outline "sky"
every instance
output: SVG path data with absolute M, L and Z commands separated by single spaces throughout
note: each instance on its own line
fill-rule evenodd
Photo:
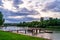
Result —
M 60 0 L 0 0 L 0 10 L 4 16 L 5 22 L 6 23 L 17 23 L 27 21 L 37 21 L 41 18 L 39 17 L 46 17 L 47 19 L 47 17 L 60 18 Z

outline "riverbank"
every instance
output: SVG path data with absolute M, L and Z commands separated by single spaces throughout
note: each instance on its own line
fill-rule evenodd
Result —
M 49 27 L 44 29 L 55 31 L 60 31 L 60 26 L 47 26 Z
M 35 37 L 23 35 L 14 33 L 8 32 L 0 31 L 0 40 L 47 40 L 47 39 Z

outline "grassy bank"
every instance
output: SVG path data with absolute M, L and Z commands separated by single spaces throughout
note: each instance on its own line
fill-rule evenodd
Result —
M 29 36 L 18 34 L 8 32 L 0 31 L 0 40 L 46 40 L 48 39 L 38 38 Z
M 49 27 L 45 29 L 56 31 L 60 31 L 60 26 L 47 26 Z

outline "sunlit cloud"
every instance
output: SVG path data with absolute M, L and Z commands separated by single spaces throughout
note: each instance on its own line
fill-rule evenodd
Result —
M 38 18 L 39 20 L 41 16 L 39 15 L 28 15 L 27 17 Z
M 13 22 L 14 20 L 14 23 L 17 19 L 18 23 L 20 21 L 26 21 L 39 20 L 41 16 L 42 17 L 50 17 L 57 18 L 55 17 L 60 18 L 59 14 L 60 16 L 60 0 L 0 0 L 0 11 L 2 11 L 4 15 L 4 18 L 7 20 L 4 22 Z
M 5 0 L 1 2 L 3 2 L 3 8 L 7 9 L 12 10 L 13 4 L 12 6 L 12 1 Z
M 23 16 L 8 16 L 8 18 L 19 19 L 25 17 Z

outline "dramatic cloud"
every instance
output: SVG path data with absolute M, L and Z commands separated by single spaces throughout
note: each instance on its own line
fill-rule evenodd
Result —
M 55 17 L 60 18 L 59 14 L 60 16 L 60 7 L 59 3 L 60 5 L 60 0 L 0 0 L 0 10 L 3 14 L 5 19 L 5 23 L 13 23 L 16 22 L 14 23 L 20 22 L 27 21 L 40 20 L 38 19 L 42 16 L 43 17 Z
M 51 11 L 56 12 L 60 12 L 60 1 L 58 0 L 56 0 L 52 2 L 46 4 L 46 7 L 41 11 Z
M 1 10 L 1 9 L 3 14 L 4 14 L 5 22 L 13 22 L 16 23 L 16 22 L 21 22 L 21 21 L 32 21 L 32 20 L 37 20 L 37 19 L 40 19 L 38 18 L 38 14 L 40 13 L 34 10 L 28 10 L 28 9 L 24 8 L 21 9 L 21 11 L 15 12 L 6 9 L 0 8 L 0 12 Z M 30 17 L 31 15 L 34 15 L 33 17 Z M 37 18 L 34 18 L 34 16 L 37 17 Z M 35 16 L 36 14 L 37 16 Z M 27 15 L 30 15 L 30 16 Z M 8 21 L 7 21 L 8 20 Z
M 3 3 L 2 0 L 0 0 L 0 5 L 1 7 Z
M 19 6 L 17 5 L 23 4 L 23 1 L 21 0 L 13 0 L 13 6 L 17 8 L 18 10 Z
M 35 21 L 40 19 L 36 18 L 28 17 L 24 17 L 19 19 L 14 19 L 8 18 L 10 19 L 7 18 L 6 20 L 9 20 L 7 21 L 6 22 L 10 21 L 8 22 L 12 23 L 10 22 L 14 23 L 12 22 L 17 23 L 22 22 L 26 21 L 26 22 L 35 20 Z

